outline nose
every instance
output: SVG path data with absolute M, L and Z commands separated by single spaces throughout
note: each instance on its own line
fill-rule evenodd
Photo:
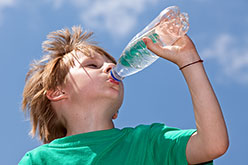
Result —
M 110 73 L 111 69 L 116 65 L 112 63 L 105 63 L 104 66 L 104 71 L 103 69 L 104 73 Z

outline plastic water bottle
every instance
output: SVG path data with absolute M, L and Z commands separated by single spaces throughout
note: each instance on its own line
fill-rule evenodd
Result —
M 111 75 L 115 80 L 119 81 L 128 76 L 136 73 L 142 70 L 156 61 L 159 57 L 153 53 L 149 50 L 147 48 L 145 44 L 141 38 L 148 37 L 155 43 L 157 43 L 162 46 L 171 45 L 177 40 L 184 35 L 185 35 L 188 30 L 189 26 L 188 21 L 188 17 L 187 13 L 180 13 L 178 6 L 172 6 L 165 9 L 147 26 L 131 40 L 123 51 L 118 61 L 116 66 L 111 70 Z

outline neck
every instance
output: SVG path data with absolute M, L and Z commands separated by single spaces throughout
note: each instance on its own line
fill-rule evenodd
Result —
M 79 116 L 76 120 L 74 117 L 73 121 L 71 121 L 67 124 L 66 129 L 67 127 L 67 135 L 65 136 L 69 136 L 83 133 L 97 131 L 101 130 L 105 130 L 114 128 L 114 124 L 113 124 L 112 120 L 106 121 L 101 121 L 100 123 L 98 119 L 89 119 L 92 117 L 83 117 L 82 120 Z
M 112 110 L 108 108 L 98 107 L 93 106 L 91 107 L 74 109 L 74 108 L 67 109 L 67 113 L 64 117 L 65 125 L 67 129 L 67 135 L 65 136 L 69 136 L 82 133 L 97 131 L 101 130 L 105 130 L 114 128 L 114 125 L 112 119 L 113 112 L 110 111 Z

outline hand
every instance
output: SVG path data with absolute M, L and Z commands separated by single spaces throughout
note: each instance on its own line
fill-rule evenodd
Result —
M 147 46 L 147 48 L 157 55 L 174 63 L 180 68 L 190 63 L 200 60 L 200 58 L 194 45 L 194 44 L 190 38 L 186 35 L 185 35 L 179 39 L 171 46 L 167 46 L 163 47 L 156 43 L 153 43 L 151 39 L 146 37 L 144 38 L 143 39 L 143 40 Z

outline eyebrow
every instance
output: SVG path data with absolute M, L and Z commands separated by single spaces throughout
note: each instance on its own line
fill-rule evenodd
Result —
M 88 76 L 89 76 L 91 80 L 92 78 L 91 77 L 82 64 L 77 57 L 78 56 L 76 56 L 72 53 L 73 58 L 79 63 L 80 67 L 82 67 L 85 72 L 87 75 Z M 76 52 L 75 51 L 75 53 L 76 53 Z M 87 56 L 86 55 L 86 57 L 87 57 Z
M 107 56 L 106 54 L 102 53 L 95 52 L 93 55 L 93 56 L 88 57 L 91 59 L 95 59 L 98 60 L 96 59 L 103 60 L 105 62 L 112 63 L 116 64 L 115 61 L 114 61 Z

